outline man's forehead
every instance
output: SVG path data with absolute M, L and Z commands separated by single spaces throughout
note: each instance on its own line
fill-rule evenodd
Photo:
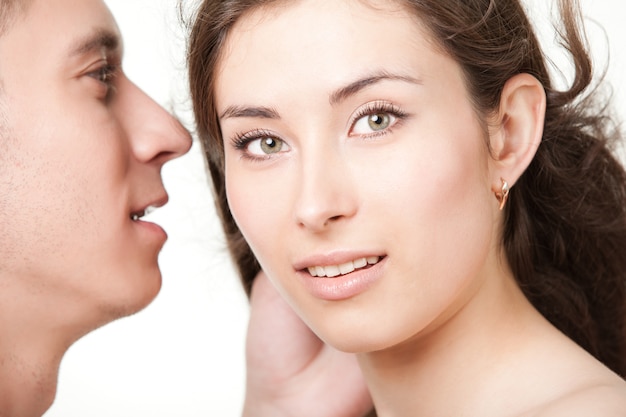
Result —
M 30 0 L 0 0 L 0 7 L 4 9 L 6 1 L 19 5 L 20 11 L 15 13 L 21 14 L 19 21 L 14 17 L 10 28 L 3 33 L 7 36 L 11 36 L 11 44 L 21 44 L 34 43 L 44 50 L 56 54 L 62 54 L 61 59 L 65 56 L 70 58 L 96 51 L 121 52 L 121 39 L 117 25 L 105 4 L 102 0 Z M 12 30 L 16 31 L 15 35 L 8 35 Z
M 7 30 L 8 30 L 13 22 L 25 14 L 30 6 L 34 0 L 0 0 L 0 37 Z

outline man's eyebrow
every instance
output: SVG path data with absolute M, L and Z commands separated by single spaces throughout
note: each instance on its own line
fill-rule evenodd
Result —
M 229 106 L 220 114 L 219 119 L 232 118 L 253 118 L 276 119 L 280 119 L 280 116 L 277 111 L 271 108 L 265 107 L 243 106 Z
M 390 72 L 382 71 L 361 78 L 345 86 L 338 89 L 330 95 L 330 102 L 333 106 L 355 94 L 367 87 L 382 81 L 391 80 L 395 80 L 402 81 L 414 84 L 422 85 L 424 83 L 419 79 L 407 75 L 388 73 Z
M 106 29 L 97 29 L 91 34 L 77 41 L 70 49 L 70 57 L 81 55 L 84 55 L 95 50 L 105 49 L 108 51 L 113 51 L 119 48 L 120 44 L 120 39 L 118 35 L 111 31 Z

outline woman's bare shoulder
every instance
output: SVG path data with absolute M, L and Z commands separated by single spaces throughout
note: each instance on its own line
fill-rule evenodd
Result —
M 626 383 L 623 379 L 616 378 L 585 387 L 567 394 L 541 407 L 534 413 L 528 414 L 534 417 L 587 417 L 591 416 L 598 417 L 626 417 Z

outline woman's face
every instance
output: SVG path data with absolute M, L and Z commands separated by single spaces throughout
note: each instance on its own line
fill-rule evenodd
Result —
M 386 1 L 375 8 L 357 1 L 303 1 L 257 10 L 245 16 L 232 28 L 217 72 L 216 99 L 225 146 L 227 195 L 233 216 L 270 279 L 320 338 L 345 351 L 380 350 L 433 330 L 476 298 L 485 280 L 499 267 L 496 259 L 497 203 L 490 188 L 493 181 L 485 134 L 469 100 L 459 66 L 431 43 L 417 20 L 399 7 L 392 10 Z

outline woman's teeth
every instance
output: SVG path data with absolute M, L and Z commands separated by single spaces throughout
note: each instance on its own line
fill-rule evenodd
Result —
M 307 268 L 311 276 L 316 277 L 327 277 L 332 278 L 341 275 L 345 275 L 354 271 L 365 267 L 369 265 L 373 265 L 379 262 L 380 258 L 376 255 L 371 257 L 367 257 L 361 258 L 338 265 L 324 266 L 316 266 Z

